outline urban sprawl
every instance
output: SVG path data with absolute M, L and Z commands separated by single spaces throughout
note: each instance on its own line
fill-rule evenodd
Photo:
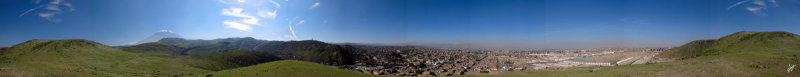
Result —
M 377 75 L 415 76 L 447 76 L 480 73 L 496 73 L 504 71 L 516 71 L 545 69 L 551 69 L 592 66 L 610 66 L 651 63 L 658 62 L 654 56 L 663 51 L 668 50 L 665 48 L 616 48 L 594 49 L 562 50 L 539 50 L 517 51 L 491 50 L 465 49 L 431 48 L 404 46 L 378 46 L 374 47 L 362 47 L 362 51 L 356 53 L 363 56 L 358 58 L 354 65 L 343 66 L 348 69 L 360 72 Z

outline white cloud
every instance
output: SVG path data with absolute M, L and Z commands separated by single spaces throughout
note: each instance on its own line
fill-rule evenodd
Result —
M 299 25 L 302 24 L 306 21 L 302 20 L 298 22 L 299 23 L 295 25 Z
M 315 8 L 320 6 L 320 3 L 319 2 L 315 2 L 314 4 L 309 7 L 311 8 Z
M 45 9 L 49 10 L 60 11 L 61 10 L 59 6 L 57 5 L 49 5 L 45 6 Z
M 172 33 L 176 33 L 170 30 L 161 30 L 158 32 L 165 32 Z
M 251 18 L 247 18 L 242 20 L 242 22 L 249 24 L 256 25 L 260 25 L 259 20 L 261 19 L 253 17 Z
M 252 16 L 242 13 L 244 10 L 243 8 L 232 7 L 225 9 L 223 9 L 222 14 L 222 15 L 229 16 L 239 17 L 246 18 L 252 17 Z
M 731 5 L 727 8 L 729 10 L 735 7 L 739 7 L 740 6 L 744 7 L 744 9 L 756 15 L 761 16 L 765 16 L 768 14 L 763 11 L 767 9 L 771 6 L 770 5 L 773 7 L 778 7 L 778 2 L 775 0 L 742 0 L 744 1 L 740 1 Z M 752 3 L 750 4 L 745 4 L 747 3 Z M 767 3 L 768 2 L 770 3 Z
M 62 21 L 60 19 L 55 17 L 55 15 L 62 13 L 60 12 L 49 12 L 47 13 L 38 13 L 38 16 L 53 22 L 58 22 Z
M 68 12 L 74 11 L 75 9 L 71 3 L 63 0 L 52 0 L 46 4 L 40 4 L 41 0 L 33 0 L 34 5 L 35 4 L 38 4 L 38 6 L 30 9 L 24 12 L 17 17 L 21 17 L 26 15 L 29 13 L 34 12 L 38 12 L 37 15 L 38 16 L 52 22 L 59 22 L 62 20 L 55 16 L 57 16 L 64 13 L 64 10 L 62 9 L 66 9 L 70 10 Z M 43 10 L 38 10 L 41 9 L 44 8 Z
M 64 3 L 64 6 L 69 7 L 67 8 L 71 11 L 72 11 L 76 10 L 74 9 L 72 4 L 70 3 Z
M 224 9 L 223 9 L 221 14 L 225 16 L 228 16 L 237 17 L 241 18 L 241 22 L 244 23 L 254 25 L 260 25 L 259 21 L 260 19 L 254 16 L 248 15 L 250 14 L 243 13 L 244 9 L 243 8 L 231 7 L 230 8 Z
M 228 16 L 235 17 L 237 18 L 230 20 L 224 20 L 223 24 L 227 22 L 226 26 L 227 25 L 235 23 L 233 22 L 240 24 L 250 26 L 259 26 L 263 24 L 261 22 L 262 18 L 269 19 L 273 19 L 277 18 L 277 11 L 280 7 L 281 9 L 281 4 L 273 0 L 217 0 L 221 3 L 225 4 L 229 6 L 229 8 L 222 8 L 222 13 L 220 13 L 224 16 Z M 267 7 L 262 7 L 266 5 L 267 6 L 273 5 L 275 6 L 271 8 Z
M 281 5 L 278 3 L 272 0 L 269 0 L 269 2 L 273 4 L 275 6 L 277 7 L 275 8 L 281 8 Z
M 49 3 L 52 4 L 57 5 L 63 2 L 63 0 L 53 0 Z
M 275 19 L 277 16 L 277 10 L 273 10 L 275 11 L 267 12 L 262 11 L 258 12 L 258 14 L 259 16 L 264 18 L 271 19 Z
M 251 26 L 250 25 L 242 24 L 237 22 L 229 21 L 225 21 L 224 20 L 223 25 L 224 23 L 226 28 L 230 28 L 239 30 L 248 32 L 252 32 L 253 30 Z

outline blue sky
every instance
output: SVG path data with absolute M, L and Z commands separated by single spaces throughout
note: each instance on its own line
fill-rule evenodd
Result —
M 349 42 L 354 43 L 389 44 L 422 44 L 506 48 L 594 48 L 617 47 L 664 47 L 677 46 L 693 40 L 713 39 L 739 31 L 785 31 L 795 33 L 800 32 L 800 1 L 796 0 L 79 0 L 5 0 L 0 3 L 0 39 L 0 46 L 9 46 L 32 39 L 87 39 L 110 45 L 124 45 L 142 40 L 158 31 L 169 30 L 190 39 L 212 39 L 234 37 L 251 37 L 268 40 L 302 40 L 313 39 L 337 43 Z

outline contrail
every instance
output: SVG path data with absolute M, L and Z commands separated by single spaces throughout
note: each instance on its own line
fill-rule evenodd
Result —
M 293 40 L 297 40 L 298 39 L 296 34 L 294 30 L 293 29 L 294 26 L 300 25 L 304 23 L 306 21 L 302 20 L 301 20 L 296 23 L 295 24 L 293 20 L 291 21 L 290 22 L 289 29 L 292 34 L 293 38 Z M 295 19 L 297 19 L 296 17 Z
M 290 25 L 289 28 L 290 32 L 291 31 L 293 38 L 293 40 L 297 40 L 297 36 L 294 30 L 293 29 L 293 25 Z
M 18 17 L 21 17 L 33 11 L 34 10 L 44 7 L 42 6 L 37 6 L 39 7 L 32 8 L 19 15 Z
M 294 26 L 297 26 L 302 24 L 306 21 L 302 20 L 301 20 L 295 23 L 294 21 L 298 19 L 300 17 L 294 17 L 296 18 L 289 20 L 291 19 L 287 19 L 285 20 L 289 21 L 289 29 L 292 35 L 293 40 L 297 40 L 298 39 L 296 34 L 294 30 L 293 29 Z

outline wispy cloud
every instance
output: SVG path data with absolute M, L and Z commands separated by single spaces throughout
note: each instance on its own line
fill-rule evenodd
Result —
M 168 30 L 161 30 L 158 32 L 163 32 L 172 33 L 176 33 L 174 31 Z
M 268 12 L 262 11 L 258 12 L 258 15 L 263 18 L 271 19 L 275 19 L 277 16 L 277 10 L 272 11 Z
M 272 0 L 269 0 L 269 2 L 275 6 L 277 8 L 281 8 L 281 5 L 278 3 Z
M 306 21 L 302 20 L 300 21 L 295 25 L 299 25 L 304 23 Z
M 772 7 L 778 7 L 779 5 L 777 1 L 775 0 L 742 0 L 744 1 L 740 1 L 731 5 L 727 8 L 729 10 L 736 7 L 744 7 L 744 9 L 758 16 L 765 16 L 768 14 L 763 11 L 767 9 L 771 6 Z
M 222 15 L 229 16 L 239 17 L 244 18 L 252 18 L 254 17 L 247 14 L 241 12 L 245 11 L 244 10 L 243 8 L 231 7 L 229 8 L 223 9 L 222 11 Z
M 229 8 L 222 8 L 222 16 L 229 16 L 235 18 L 231 20 L 224 20 L 223 23 L 226 27 L 244 31 L 244 30 L 248 30 L 245 32 L 252 32 L 252 26 L 259 26 L 264 23 L 261 22 L 262 18 L 269 19 L 274 19 L 278 17 L 277 10 L 281 7 L 280 3 L 276 2 L 272 0 L 218 0 L 219 2 L 224 4 L 229 5 Z M 268 7 L 264 7 L 264 5 L 274 5 L 273 9 L 269 9 Z
M 227 28 L 231 28 L 239 30 L 248 32 L 252 32 L 252 28 L 251 25 L 260 25 L 259 21 L 260 19 L 254 16 L 250 15 L 246 13 L 243 13 L 244 9 L 243 8 L 231 7 L 229 8 L 223 9 L 221 14 L 225 16 L 230 16 L 240 18 L 241 21 L 237 22 L 229 20 L 225 20 L 223 23 Z M 244 23 L 246 24 L 241 24 Z
M 239 30 L 248 32 L 252 32 L 253 30 L 251 26 L 249 25 L 244 24 L 236 22 L 230 21 L 224 21 L 223 24 L 224 24 L 226 28 L 230 28 Z
M 59 22 L 62 20 L 56 16 L 62 14 L 65 12 L 70 12 L 75 10 L 75 9 L 71 3 L 63 0 L 52 0 L 49 2 L 45 4 L 40 4 L 42 0 L 33 0 L 33 3 L 39 6 L 37 6 L 26 11 L 20 14 L 18 17 L 22 17 L 27 15 L 28 13 L 37 12 L 38 12 L 36 16 L 38 16 L 52 22 Z M 66 11 L 64 10 L 65 8 L 66 10 Z
M 319 2 L 315 2 L 314 4 L 309 7 L 311 8 L 315 8 L 320 6 L 320 3 Z

